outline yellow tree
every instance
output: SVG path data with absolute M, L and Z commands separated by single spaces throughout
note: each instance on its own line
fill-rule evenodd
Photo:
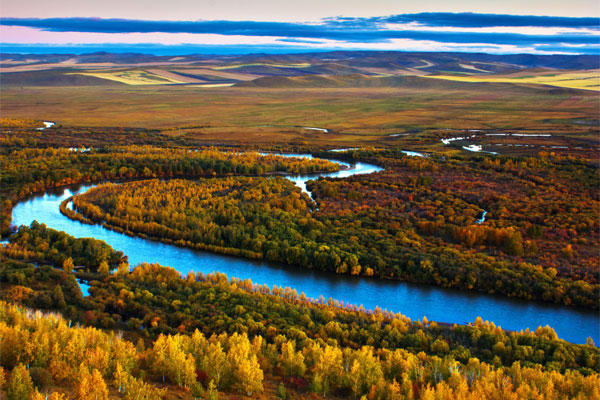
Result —
M 48 395 L 48 394 L 43 395 L 43 394 L 36 390 L 34 394 L 31 396 L 30 400 L 66 400 L 66 396 L 62 393 L 54 392 Z
M 303 354 L 295 351 L 295 341 L 288 341 L 281 344 L 281 353 L 279 357 L 280 364 L 283 371 L 285 375 L 289 375 L 294 376 L 303 377 L 306 369 L 306 367 Z
M 129 376 L 129 375 L 122 367 L 120 362 L 119 361 L 116 365 L 115 369 L 114 376 L 113 375 L 115 385 L 118 387 L 118 391 L 121 392 L 123 388 L 127 383 Z
M 96 368 L 90 374 L 86 366 L 80 364 L 79 381 L 76 390 L 76 395 L 78 400 L 108 400 L 108 392 L 106 384 L 100 372 Z
M 137 359 L 137 351 L 135 346 L 130 342 L 116 337 L 112 337 L 113 343 L 110 350 L 110 370 L 114 373 L 117 364 L 121 364 L 121 368 L 129 374 L 136 365 Z M 114 336 L 114 333 L 110 334 Z
M 313 382 L 313 386 L 316 392 L 322 393 L 324 395 L 331 390 L 335 389 L 339 384 L 343 375 L 343 357 L 342 352 L 339 348 L 332 346 L 326 345 L 316 363 L 314 373 Z
M 102 374 L 106 373 L 108 367 L 109 361 L 109 355 L 101 346 L 96 346 L 92 349 L 86 350 L 85 355 L 85 363 L 88 367 L 92 369 L 96 369 Z
M 65 259 L 62 264 L 63 270 L 68 273 L 70 273 L 73 271 L 74 265 L 73 261 L 71 257 Z
M 99 266 L 98 268 L 98 272 L 101 274 L 106 275 L 109 273 L 109 266 L 107 262 L 106 261 L 102 261 Z
M 7 385 L 6 394 L 8 400 L 26 400 L 33 394 L 34 390 L 32 381 L 28 371 L 23 364 L 19 364 L 12 371 Z
M 128 264 L 123 262 L 124 263 L 120 263 L 117 268 L 117 275 L 125 275 L 129 274 L 129 266 Z
M 364 345 L 360 350 L 356 351 L 354 355 L 354 359 L 352 363 L 348 377 L 350 381 L 352 390 L 357 397 L 366 394 L 370 391 L 372 385 L 376 384 L 383 376 L 381 365 L 378 359 L 373 356 L 373 348 Z
M 209 343 L 207 350 L 203 359 L 202 364 L 210 380 L 212 381 L 216 388 L 220 388 L 227 379 L 227 374 L 230 369 L 226 353 L 223 351 L 220 341 L 215 343 Z
M 161 374 L 164 382 L 166 376 L 171 382 L 179 386 L 191 387 L 195 382 L 195 361 L 192 355 L 186 355 L 182 348 L 182 336 L 167 336 L 161 335 L 154 344 L 153 355 L 153 367 L 154 371 Z
M 229 350 L 227 354 L 229 362 L 233 369 L 233 373 L 234 387 L 250 396 L 255 393 L 260 393 L 263 389 L 262 383 L 264 376 L 259 364 L 257 356 L 254 352 L 246 334 L 241 335 L 234 333 L 229 339 Z
M 123 388 L 123 398 L 127 400 L 152 400 L 161 399 L 165 396 L 167 389 L 159 389 L 152 385 L 144 382 L 140 379 L 137 379 L 131 376 L 127 376 L 126 381 Z

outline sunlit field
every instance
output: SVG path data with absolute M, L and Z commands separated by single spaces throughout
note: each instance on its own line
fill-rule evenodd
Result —
M 523 83 L 541 85 L 546 85 L 559 87 L 600 91 L 600 71 L 590 71 L 557 72 L 545 71 L 538 74 L 525 72 L 520 74 L 515 74 L 503 76 L 492 75 L 490 76 L 483 75 L 471 76 L 435 75 L 426 76 L 427 78 L 448 80 L 466 82 L 488 82 Z
M 125 71 L 103 72 L 78 72 L 77 74 L 95 77 L 120 82 L 129 85 L 150 85 L 163 84 L 184 83 L 183 81 L 175 79 L 171 77 L 158 75 L 145 70 L 127 70 Z

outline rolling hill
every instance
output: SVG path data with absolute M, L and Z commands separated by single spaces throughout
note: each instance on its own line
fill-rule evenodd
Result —
M 519 80 L 490 82 L 481 80 L 475 81 L 444 79 L 431 79 L 432 77 L 408 76 L 398 76 L 380 77 L 355 74 L 348 75 L 328 76 L 271 77 L 265 77 L 250 81 L 236 83 L 235 87 L 274 88 L 398 88 L 425 89 L 453 90 L 472 89 L 483 89 L 492 91 L 501 90 L 506 90 L 528 92 L 544 90 L 561 90 L 565 93 L 570 93 L 570 89 L 554 89 L 543 86 L 522 85 L 530 82 L 519 82 Z M 576 93 L 576 89 L 571 92 Z
M 105 86 L 122 85 L 124 84 L 113 80 L 109 80 L 96 77 L 70 73 L 75 71 L 69 70 L 48 70 L 46 71 L 34 71 L 7 73 L 0 74 L 0 84 L 3 86 Z

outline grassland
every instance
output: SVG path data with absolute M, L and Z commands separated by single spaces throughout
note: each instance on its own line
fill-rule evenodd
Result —
M 145 70 L 132 69 L 134 70 L 127 70 L 103 72 L 78 72 L 73 74 L 84 75 L 124 83 L 128 85 L 141 85 L 174 84 L 186 83 L 184 80 L 177 79 L 173 76 L 169 76 L 165 74 L 161 75 Z
M 441 92 L 435 88 L 425 89 L 407 88 L 274 89 L 230 88 L 206 91 L 185 87 L 157 86 L 116 86 L 112 87 L 5 87 L 1 94 L 3 117 L 40 119 L 73 125 L 102 126 L 124 126 L 154 128 L 168 128 L 189 125 L 212 127 L 245 127 L 269 125 L 276 127 L 310 126 L 327 128 L 342 133 L 368 130 L 377 135 L 400 132 L 406 129 L 446 128 L 451 129 L 501 129 L 554 126 L 548 119 L 597 118 L 597 95 L 583 92 L 559 94 L 544 92 L 512 92 L 491 93 L 474 89 L 459 89 Z
M 312 65 L 309 63 L 288 63 L 284 64 L 264 63 L 249 63 L 245 64 L 240 64 L 220 66 L 214 67 L 215 70 L 219 70 L 234 69 L 246 67 L 265 66 L 279 68 L 306 68 Z
M 50 71 L 2 74 L 4 87 L 0 93 L 1 117 L 57 122 L 54 132 L 61 138 L 60 127 L 86 127 L 93 133 L 117 127 L 144 128 L 189 145 L 214 144 L 249 146 L 312 147 L 400 146 L 408 150 L 451 153 L 464 152 L 463 146 L 475 144 L 490 152 L 520 155 L 536 155 L 542 151 L 597 160 L 600 149 L 598 138 L 598 92 L 530 83 L 535 79 L 565 85 L 569 76 L 593 81 L 594 72 L 554 72 L 547 69 L 525 70 L 503 75 L 430 77 L 404 76 L 376 77 L 362 74 L 279 76 L 265 77 L 249 82 L 239 82 L 259 77 L 244 70 L 249 64 L 239 64 L 240 69 L 215 69 L 217 65 L 164 67 L 93 71 Z M 470 140 L 444 145 L 439 139 L 467 136 Z M 89 144 L 97 140 L 86 141 L 84 136 L 78 135 L 78 143 Z M 252 63 L 274 68 L 275 63 Z M 475 139 L 468 131 L 478 132 Z M 306 130 L 307 126 L 324 130 Z
M 593 71 L 582 71 L 554 72 L 532 73 L 527 75 L 519 74 L 513 74 L 501 76 L 495 75 L 462 76 L 448 75 L 430 75 L 424 77 L 435 79 L 440 79 L 465 82 L 484 82 L 507 83 L 512 83 L 544 85 L 567 88 L 591 90 L 600 91 L 600 71 Z

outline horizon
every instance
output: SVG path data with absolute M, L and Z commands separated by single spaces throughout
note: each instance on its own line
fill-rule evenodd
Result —
M 597 57 L 597 53 L 583 54 L 565 54 L 561 53 L 535 54 L 525 52 L 503 53 L 490 53 L 479 51 L 449 51 L 427 50 L 373 50 L 357 48 L 353 49 L 329 49 L 289 48 L 283 49 L 275 47 L 259 46 L 252 47 L 237 45 L 183 45 L 137 44 L 113 46 L 108 47 L 100 45 L 43 45 L 0 44 L 0 57 L 14 55 L 27 55 L 40 56 L 63 55 L 85 56 L 103 54 L 126 54 L 159 57 L 227 57 L 275 56 L 319 54 L 334 53 L 351 53 L 355 52 L 366 53 L 439 54 L 460 54 L 469 55 L 482 54 L 501 57 L 506 56 L 512 56 L 533 55 L 537 57 L 552 57 L 556 56 L 567 57 Z

